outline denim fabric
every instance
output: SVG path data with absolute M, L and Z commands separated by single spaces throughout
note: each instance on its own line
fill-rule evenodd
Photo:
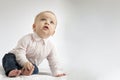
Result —
M 8 53 L 7 55 L 6 53 L 2 60 L 3 67 L 5 72 L 6 76 L 8 76 L 8 74 L 11 70 L 16 69 L 20 70 L 21 69 L 23 68 L 17 63 L 15 55 L 12 53 Z M 38 74 L 39 71 L 37 66 L 34 64 L 33 65 L 35 66 L 34 70 L 32 74 Z

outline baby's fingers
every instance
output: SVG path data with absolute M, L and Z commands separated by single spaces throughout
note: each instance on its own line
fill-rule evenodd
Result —
M 57 74 L 56 77 L 59 77 L 67 75 L 64 73 L 62 74 Z
M 33 73 L 34 69 L 33 67 L 29 72 L 29 76 L 30 75 Z
M 30 69 L 32 70 L 24 69 L 22 69 L 22 75 L 27 75 L 28 76 L 32 74 L 34 70 L 34 68 Z
M 28 62 L 26 70 L 27 69 L 29 71 L 34 68 L 33 64 L 29 63 Z

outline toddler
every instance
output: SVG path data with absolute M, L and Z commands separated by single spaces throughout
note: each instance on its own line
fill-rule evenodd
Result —
M 44 11 L 40 13 L 35 17 L 35 18 L 33 26 L 33 33 L 28 34 L 21 38 L 18 42 L 17 46 L 3 57 L 2 61 L 3 67 L 5 71 L 6 76 L 11 77 L 15 77 L 21 75 L 25 75 L 38 74 L 39 70 L 37 66 L 45 59 L 47 58 L 47 59 L 49 63 L 50 68 L 53 75 L 54 76 L 58 77 L 63 76 L 67 75 L 66 74 L 62 72 L 59 66 L 59 64 L 56 55 L 56 50 L 54 45 L 50 40 L 50 36 L 52 36 L 55 32 L 55 30 L 57 23 L 56 17 L 54 13 L 50 11 Z

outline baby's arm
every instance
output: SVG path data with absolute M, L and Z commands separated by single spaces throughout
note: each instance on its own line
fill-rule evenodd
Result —
M 15 54 L 16 55 L 16 59 L 18 63 L 19 64 L 23 67 L 22 72 L 23 75 L 28 75 L 32 74 L 33 70 L 33 66 L 32 63 L 30 63 L 26 56 L 26 54 L 27 48 L 30 43 L 30 38 L 27 34 L 27 36 L 25 36 L 19 40 L 17 45 L 11 52 Z
M 21 67 L 22 65 L 23 67 L 26 62 L 30 62 L 29 61 L 26 56 L 26 54 L 27 48 L 29 44 L 29 40 L 30 39 L 26 38 L 26 36 L 22 38 L 18 41 L 18 42 L 16 47 L 11 51 L 10 52 L 15 54 L 16 58 L 16 59 L 19 65 L 20 63 Z
M 65 76 L 66 75 L 61 69 L 59 64 L 61 63 L 58 62 L 58 58 L 57 57 L 55 48 L 53 48 L 47 58 L 47 59 L 49 63 L 50 68 L 52 72 L 53 76 L 58 77 Z

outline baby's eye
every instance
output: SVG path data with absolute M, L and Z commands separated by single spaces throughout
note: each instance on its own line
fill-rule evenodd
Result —
M 42 17 L 41 21 L 45 21 L 47 19 L 43 18 Z
M 53 20 L 52 22 L 51 20 L 50 23 L 54 24 Z

